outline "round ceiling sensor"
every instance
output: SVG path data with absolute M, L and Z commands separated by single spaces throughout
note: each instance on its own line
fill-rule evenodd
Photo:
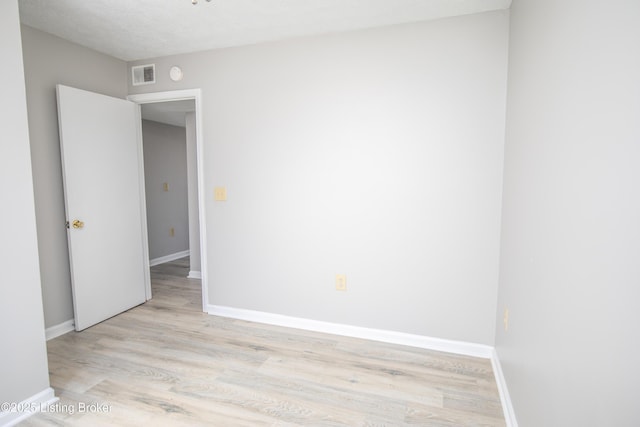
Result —
M 183 76 L 183 73 L 180 67 L 176 66 L 172 66 L 169 73 L 171 80 L 176 82 L 182 80 Z

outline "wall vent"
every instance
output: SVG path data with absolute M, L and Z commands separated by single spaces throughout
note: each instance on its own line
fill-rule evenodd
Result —
M 146 65 L 134 66 L 131 68 L 132 72 L 132 82 L 133 86 L 152 84 L 156 83 L 155 76 L 155 64 L 148 64 Z

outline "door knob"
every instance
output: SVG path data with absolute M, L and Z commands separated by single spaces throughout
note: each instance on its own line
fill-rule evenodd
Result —
M 84 226 L 84 222 L 81 221 L 76 219 L 76 220 L 73 221 L 72 225 L 74 229 L 82 229 Z

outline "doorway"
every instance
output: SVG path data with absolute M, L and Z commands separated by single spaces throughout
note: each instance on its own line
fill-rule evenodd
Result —
M 135 95 L 131 95 L 127 98 L 140 106 L 139 120 L 147 120 L 174 125 L 184 122 L 186 145 L 188 184 L 188 210 L 190 267 L 189 278 L 201 278 L 202 288 L 202 311 L 207 312 L 207 293 L 206 237 L 204 215 L 204 183 L 202 165 L 202 138 L 201 97 L 199 89 L 188 90 Z M 170 191 L 169 182 L 162 182 L 161 191 Z M 150 285 L 147 290 L 147 299 L 151 298 L 151 290 Z M 169 226 L 166 234 L 172 234 Z
M 150 267 L 176 260 L 193 254 L 188 277 L 199 278 L 200 274 L 197 202 L 197 175 L 195 145 L 195 120 L 186 120 L 195 112 L 195 104 L 193 100 L 185 100 L 145 104 L 141 106 L 145 191 Z

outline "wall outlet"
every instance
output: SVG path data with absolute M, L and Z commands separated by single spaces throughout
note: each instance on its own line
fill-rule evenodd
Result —
M 342 274 L 337 274 L 336 277 L 336 290 L 341 291 L 346 291 L 346 275 Z
M 169 191 L 168 184 L 169 183 L 165 182 L 163 184 L 163 190 L 164 192 L 168 192 Z
M 507 308 L 505 308 L 503 318 L 504 328 L 505 332 L 507 332 L 509 327 L 509 309 Z
M 169 233 L 170 237 L 174 237 L 175 235 L 175 230 L 172 226 L 169 231 Z

